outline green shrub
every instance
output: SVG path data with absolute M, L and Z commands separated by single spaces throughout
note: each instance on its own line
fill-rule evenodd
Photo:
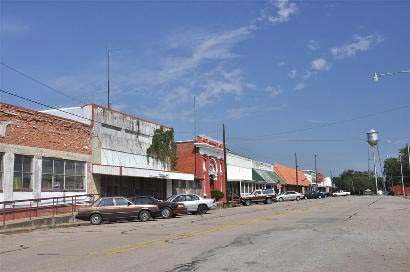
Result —
M 211 193 L 212 198 L 214 198 L 218 201 L 220 199 L 224 197 L 224 193 L 218 190 L 212 190 Z

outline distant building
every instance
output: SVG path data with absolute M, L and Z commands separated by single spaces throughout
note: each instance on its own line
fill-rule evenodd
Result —
M 286 184 L 284 190 L 285 191 L 298 191 L 303 193 L 309 188 L 310 184 L 309 180 L 306 177 L 303 172 L 298 170 L 296 176 L 296 169 L 288 167 L 276 163 L 272 165 L 274 171 Z
M 187 184 L 185 190 L 181 190 L 181 192 L 194 192 L 210 199 L 212 190 L 218 190 L 224 192 L 224 198 L 220 200 L 225 202 L 227 193 L 224 175 L 224 170 L 223 143 L 206 136 L 201 135 L 190 141 L 181 141 L 177 142 L 177 154 L 178 160 L 176 169 L 178 171 L 191 174 L 195 176 L 194 182 Z
M 245 195 L 251 193 L 256 189 L 275 188 L 277 192 L 280 192 L 282 186 L 285 185 L 284 181 L 279 178 L 273 171 L 271 165 L 267 163 L 257 161 L 234 153 L 230 151 L 227 155 L 228 186 L 228 194 L 232 193 L 238 196 Z

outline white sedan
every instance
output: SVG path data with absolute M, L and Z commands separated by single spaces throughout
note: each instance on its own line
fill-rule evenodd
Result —
M 173 195 L 169 197 L 166 201 L 173 202 L 183 203 L 187 209 L 187 213 L 188 212 L 192 213 L 205 214 L 208 210 L 216 208 L 216 204 L 214 199 L 206 199 L 194 194 L 181 194 L 179 195 Z

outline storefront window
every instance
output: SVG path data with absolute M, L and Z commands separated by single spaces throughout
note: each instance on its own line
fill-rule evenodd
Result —
M 32 187 L 31 183 L 32 177 L 32 156 L 19 155 L 15 155 L 14 162 L 14 168 L 13 189 L 16 191 L 30 191 Z
M 85 172 L 85 162 L 74 161 L 57 159 L 53 158 L 43 158 L 42 169 L 42 191 L 62 191 L 64 190 L 69 191 L 84 190 Z

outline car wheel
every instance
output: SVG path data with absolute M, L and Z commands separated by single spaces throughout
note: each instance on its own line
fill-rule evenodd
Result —
M 205 205 L 199 205 L 198 208 L 198 214 L 204 214 L 208 211 L 208 207 Z
M 173 216 L 172 209 L 168 208 L 170 207 L 166 207 L 161 210 L 161 214 L 162 218 L 167 219 L 172 217 Z
M 283 198 L 281 196 L 279 199 L 279 202 L 282 202 L 283 200 Z
M 271 198 L 267 198 L 265 202 L 267 204 L 272 204 L 272 199 Z
M 90 223 L 93 225 L 98 225 L 102 223 L 103 219 L 101 215 L 99 214 L 95 214 L 97 213 L 93 214 L 90 217 Z
M 144 222 L 148 221 L 151 217 L 151 215 L 149 211 L 145 210 L 144 210 L 139 213 L 139 217 L 140 221 Z
M 297 198 L 296 196 L 296 201 L 299 201 L 300 199 L 299 195 Z
M 250 200 L 246 200 L 245 202 L 245 206 L 250 206 L 251 205 L 251 201 Z
M 323 197 L 319 195 L 318 198 L 321 199 Z

